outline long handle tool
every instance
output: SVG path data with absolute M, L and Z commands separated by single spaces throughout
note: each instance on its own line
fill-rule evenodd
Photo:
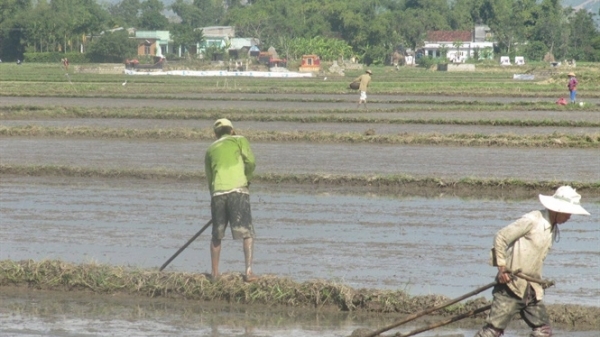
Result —
M 406 334 L 398 333 L 392 336 L 396 337 L 404 337 L 413 336 L 419 333 L 453 323 L 462 319 L 464 319 L 485 311 L 489 310 L 493 306 L 489 304 L 480 308 L 474 309 L 468 312 L 455 316 L 444 321 L 438 322 L 412 331 Z
M 198 232 L 189 240 L 172 256 L 160 267 L 159 271 L 161 271 L 174 259 L 197 238 L 212 224 L 212 219 L 207 222 L 205 226 L 201 228 L 199 232 Z
M 417 329 L 413 330 L 406 334 L 402 334 L 398 333 L 392 336 L 397 337 L 406 337 L 415 335 L 419 333 L 440 327 L 463 319 L 477 314 L 488 310 L 491 308 L 491 304 L 484 306 L 470 311 L 453 317 L 446 320 L 431 324 L 431 325 Z
M 466 294 L 446 302 L 438 306 L 429 308 L 419 312 L 412 314 L 405 318 L 373 332 L 364 337 L 372 337 L 377 336 L 384 332 L 418 318 L 436 311 L 456 303 L 474 295 L 478 294 L 496 285 L 497 281 L 488 284 Z

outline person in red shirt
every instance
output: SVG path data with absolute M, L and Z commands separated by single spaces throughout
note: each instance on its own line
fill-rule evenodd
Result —
M 570 92 L 570 97 L 571 103 L 575 104 L 576 103 L 576 99 L 577 89 L 578 82 L 573 72 L 570 72 L 568 75 L 569 80 L 567 86 Z

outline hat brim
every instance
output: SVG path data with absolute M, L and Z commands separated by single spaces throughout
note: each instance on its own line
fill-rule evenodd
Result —
M 581 215 L 590 215 L 590 213 L 586 211 L 583 207 L 579 205 L 575 205 L 571 203 L 557 199 L 552 196 L 546 196 L 540 194 L 539 199 L 544 207 L 555 212 L 561 213 Z

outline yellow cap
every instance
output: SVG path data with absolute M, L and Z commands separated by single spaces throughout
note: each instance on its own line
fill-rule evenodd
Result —
M 213 126 L 213 128 L 215 131 L 222 127 L 228 126 L 233 128 L 231 121 L 225 118 L 220 119 L 216 120 Z

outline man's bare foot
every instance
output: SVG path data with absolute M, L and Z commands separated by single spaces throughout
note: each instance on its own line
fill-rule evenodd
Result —
M 248 282 L 249 283 L 257 281 L 259 279 L 256 275 L 252 274 L 246 274 L 248 275 L 244 275 L 243 278 L 244 282 Z

